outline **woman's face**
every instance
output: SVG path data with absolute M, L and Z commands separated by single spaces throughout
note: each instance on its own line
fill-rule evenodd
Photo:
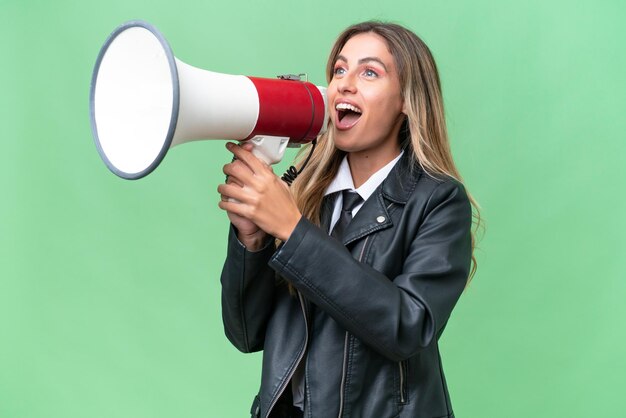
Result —
M 385 40 L 376 34 L 370 32 L 356 35 L 349 39 L 340 52 L 334 64 L 333 76 L 328 87 L 329 113 L 335 129 L 334 135 L 335 145 L 341 150 L 375 160 L 388 161 L 399 154 L 398 133 L 404 118 L 403 111 L 403 102 L 399 80 L 394 58 L 389 51 Z

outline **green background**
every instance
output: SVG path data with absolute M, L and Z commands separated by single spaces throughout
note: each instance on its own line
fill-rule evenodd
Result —
M 122 181 L 107 170 L 97 154 L 89 129 L 88 100 L 91 73 L 100 46 L 118 23 L 139 17 L 158 26 L 181 61 L 213 71 L 271 77 L 281 73 L 308 72 L 311 81 L 323 85 L 325 60 L 336 35 L 349 24 L 372 18 L 397 21 L 416 31 L 432 48 L 441 72 L 453 151 L 468 187 L 481 204 L 487 230 L 480 244 L 478 274 L 456 308 L 441 344 L 454 408 L 458 417 L 617 417 L 626 411 L 626 325 L 625 158 L 626 106 L 625 1 L 444 1 L 244 2 L 111 0 L 104 2 L 71 1 L 0 0 L 0 200 L 0 418 L 244 417 L 260 381 L 260 354 L 246 355 L 237 352 L 224 338 L 220 316 L 219 275 L 225 251 L 226 216 L 217 208 L 216 186 L 222 181 L 221 166 L 229 160 L 222 141 L 203 141 L 174 148 L 154 173 L 139 181 Z

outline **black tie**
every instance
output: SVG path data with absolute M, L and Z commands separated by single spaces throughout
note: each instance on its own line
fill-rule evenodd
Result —
M 352 212 L 354 208 L 358 205 L 364 201 L 360 196 L 360 195 L 355 192 L 348 190 L 344 190 L 342 193 L 342 200 L 343 198 L 342 208 L 339 219 L 332 230 L 331 235 L 340 241 L 343 239 L 343 235 L 347 227 L 352 219 Z

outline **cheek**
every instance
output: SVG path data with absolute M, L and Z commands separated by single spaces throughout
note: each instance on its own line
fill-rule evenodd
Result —
M 400 91 L 398 87 L 394 85 L 389 87 L 386 94 L 381 94 L 380 101 L 385 103 L 388 109 L 396 111 L 401 111 L 403 102 L 402 97 Z
M 375 103 L 374 110 L 376 114 L 378 119 L 386 124 L 389 123 L 394 123 L 402 112 L 403 104 L 401 100 L 397 97 L 391 97 L 387 95 L 381 95 L 376 97 L 372 97 L 370 103 Z
M 336 95 L 334 87 L 333 89 L 333 85 L 332 80 L 328 85 L 326 94 L 327 98 L 327 111 L 329 115 L 333 115 L 334 109 L 332 103 L 334 103 L 335 97 Z
M 334 97 L 337 93 L 336 81 L 334 77 L 329 83 L 327 87 L 327 96 L 330 97 Z

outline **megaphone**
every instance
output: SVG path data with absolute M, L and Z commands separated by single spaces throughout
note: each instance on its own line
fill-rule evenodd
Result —
M 253 140 L 255 154 L 269 164 L 281 161 L 286 145 L 308 143 L 322 133 L 326 124 L 326 89 L 292 76 L 274 79 L 225 74 L 200 69 L 186 64 L 175 58 L 167 41 L 155 27 L 145 21 L 129 21 L 116 28 L 106 40 L 99 53 L 93 73 L 90 92 L 90 116 L 93 135 L 99 154 L 109 169 L 118 176 L 127 179 L 137 179 L 148 175 L 161 163 L 169 148 L 182 143 L 200 139 Z

